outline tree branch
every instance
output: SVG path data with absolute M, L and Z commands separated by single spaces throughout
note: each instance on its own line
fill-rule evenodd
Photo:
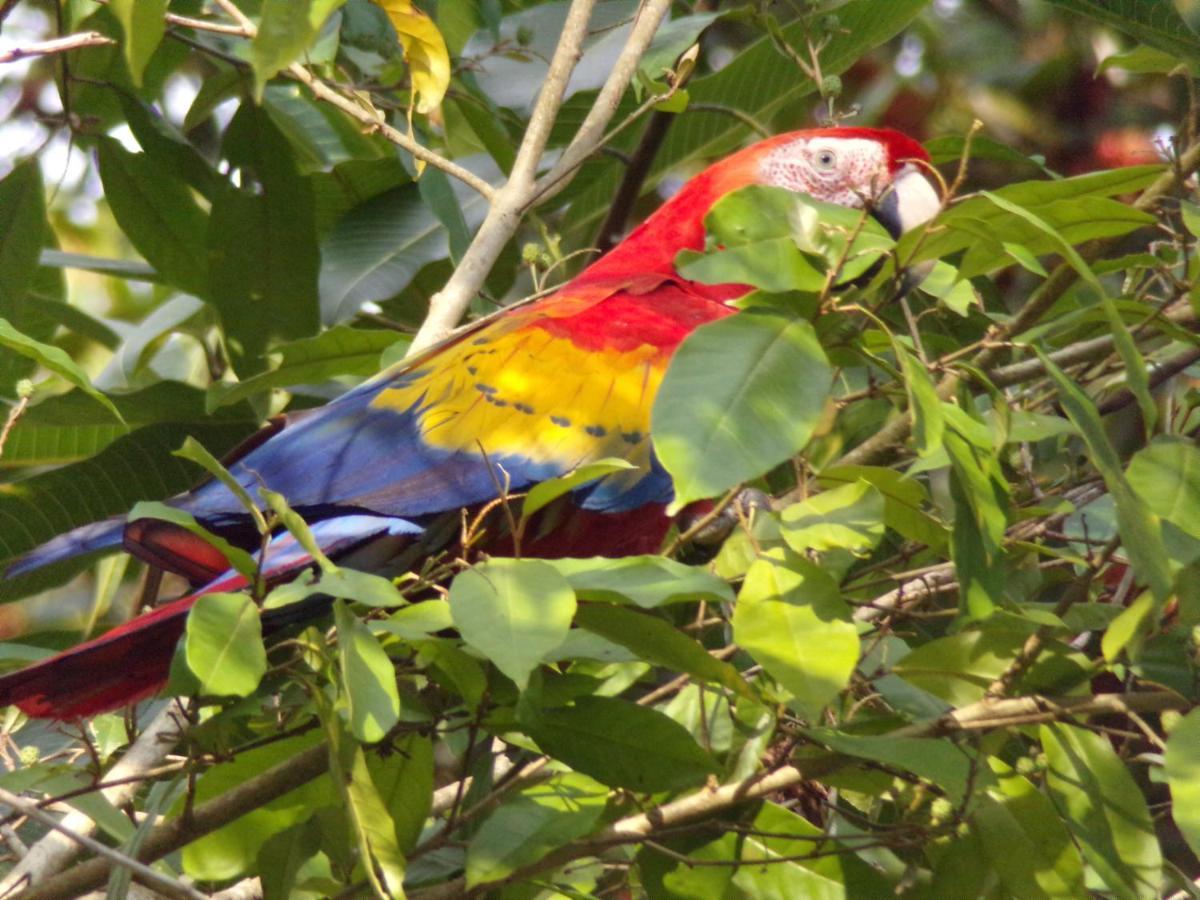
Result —
M 822 764 L 806 763 L 807 772 L 790 765 L 715 788 L 708 788 L 620 820 L 590 838 L 566 846 L 498 881 L 467 888 L 465 877 L 409 894 L 411 900 L 442 900 L 476 896 L 557 868 L 574 860 L 595 855 L 616 844 L 636 842 L 662 830 L 708 818 L 733 807 L 762 798 L 843 766 L 846 759 L 839 757 Z M 1004 700 L 984 700 L 940 717 L 890 732 L 892 737 L 932 737 L 951 733 L 1032 724 L 1093 715 L 1122 714 L 1139 711 L 1187 710 L 1193 705 L 1186 698 L 1169 691 L 1124 694 L 1104 694 L 1087 697 L 1057 698 L 1029 697 Z
M 113 39 L 96 31 L 88 31 L 51 39 L 0 52 L 0 64 L 12 63 L 26 58 L 68 52 L 86 47 L 107 45 L 116 43 Z
M 482 285 L 504 246 L 514 236 L 524 212 L 534 203 L 563 188 L 577 167 L 598 147 L 642 56 L 670 7 L 670 0 L 648 0 L 640 9 L 623 50 L 582 125 L 551 171 L 534 183 L 533 179 L 572 70 L 578 60 L 594 0 L 573 0 L 547 76 L 508 182 L 496 195 L 486 217 L 466 253 L 444 288 L 432 298 L 430 310 L 409 350 L 410 355 L 438 342 L 451 332 Z
M 326 84 L 299 63 L 293 63 L 285 69 L 287 75 L 307 86 L 316 98 L 329 103 L 364 125 L 368 130 L 377 132 L 418 159 L 441 170 L 467 185 L 491 202 L 496 193 L 493 187 L 481 178 L 458 164 L 421 145 L 412 138 L 388 124 L 381 113 L 352 100 Z M 217 5 L 238 24 L 237 33 L 252 39 L 257 33 L 257 27 L 232 0 L 213 0 Z M 187 27 L 200 28 L 204 24 L 192 19 Z
M 61 823 L 51 814 L 8 790 L 0 788 L 0 801 L 24 815 L 41 823 L 79 846 L 92 852 L 112 865 L 130 870 L 133 878 L 145 885 L 156 889 L 166 896 L 186 900 L 205 900 L 205 895 L 186 885 L 157 871 L 90 837 L 73 831 Z
M 161 710 L 107 774 L 107 778 L 123 782 L 100 792 L 111 805 L 119 807 L 129 802 L 140 786 L 140 780 L 135 777 L 158 766 L 171 751 L 187 722 L 174 701 Z M 79 852 L 79 844 L 73 836 L 87 836 L 94 832 L 96 825 L 88 816 L 77 810 L 73 810 L 60 821 L 62 828 L 73 835 L 70 839 L 57 830 L 48 834 L 31 847 L 29 853 L 0 880 L 0 895 L 5 895 L 18 885 L 36 885 L 64 869 Z
M 194 808 L 190 816 L 180 816 L 149 831 L 136 853 L 138 862 L 150 863 L 178 850 L 189 843 L 205 835 L 314 779 L 328 771 L 328 747 L 323 743 L 304 751 L 208 802 Z M 105 883 L 113 863 L 105 858 L 95 858 L 77 865 L 65 872 L 21 894 L 21 900 L 63 900 L 95 889 Z

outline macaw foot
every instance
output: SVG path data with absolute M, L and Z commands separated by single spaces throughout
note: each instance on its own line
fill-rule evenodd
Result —
M 695 529 L 686 542 L 681 545 L 676 555 L 680 561 L 690 565 L 702 564 L 710 561 L 716 556 L 724 542 L 733 532 L 735 528 L 751 514 L 754 509 L 771 509 L 771 499 L 766 493 L 755 488 L 743 488 L 718 514 L 712 515 L 715 505 L 714 501 L 698 501 L 685 507 L 676 518 L 676 524 L 680 534 L 688 534 Z

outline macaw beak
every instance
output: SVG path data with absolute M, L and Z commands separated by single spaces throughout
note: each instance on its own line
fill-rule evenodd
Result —
M 908 162 L 897 174 L 890 185 L 876 202 L 873 211 L 875 216 L 894 238 L 931 220 L 941 210 L 941 200 L 931 184 L 916 165 Z

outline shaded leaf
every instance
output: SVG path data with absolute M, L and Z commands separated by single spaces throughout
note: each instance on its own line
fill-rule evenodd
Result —
M 341 691 L 346 703 L 350 728 L 355 737 L 366 744 L 381 741 L 398 721 L 400 706 L 395 674 L 391 662 L 375 637 L 366 626 L 353 615 L 342 601 L 335 601 L 334 606 L 335 621 L 338 631 L 338 651 L 341 668 Z
M 250 596 L 243 593 L 210 593 L 199 597 L 189 612 L 184 642 L 187 665 L 198 680 L 203 695 L 248 697 L 257 687 L 268 665 L 262 638 L 261 621 L 258 610 Z
M 495 559 L 459 573 L 451 584 L 449 599 L 452 618 L 467 643 L 487 657 L 523 691 L 530 675 L 541 663 L 543 657 L 563 642 L 576 609 L 575 596 L 566 579 L 548 563 L 537 560 Z
M 673 477 L 676 509 L 695 499 L 710 498 L 735 485 L 759 475 L 801 449 L 813 434 L 830 390 L 831 370 L 811 323 L 773 311 L 753 309 L 704 325 L 692 332 L 674 354 L 655 400 L 652 417 L 652 434 L 658 459 Z
M 573 706 L 538 711 L 536 718 L 527 724 L 527 730 L 543 750 L 575 769 L 605 784 L 646 793 L 678 789 L 696 785 L 716 770 L 715 762 L 693 739 L 686 729 L 660 712 L 620 699 L 597 696 L 585 696 L 577 699 Z

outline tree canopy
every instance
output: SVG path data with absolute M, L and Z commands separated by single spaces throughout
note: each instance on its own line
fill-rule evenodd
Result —
M 689 280 L 753 285 L 737 314 L 696 331 L 675 355 L 655 405 L 653 440 L 681 500 L 714 499 L 720 512 L 748 485 L 766 494 L 708 562 L 688 554 L 697 527 L 671 534 L 661 554 L 620 559 L 440 558 L 396 581 L 324 562 L 312 578 L 259 593 L 210 594 L 194 607 L 172 664 L 172 696 L 74 724 L 46 725 L 7 709 L 0 744 L 5 888 L 32 876 L 31 898 L 149 889 L 175 897 L 1194 897 L 1200 894 L 1200 685 L 1200 425 L 1195 377 L 1200 356 L 1200 108 L 1193 73 L 1200 64 L 1200 4 L 1167 0 L 554 0 L 8 0 L 0 15 L 0 323 L 0 565 L 69 528 L 115 514 L 172 515 L 159 501 L 223 470 L 217 460 L 276 413 L 315 407 L 460 325 L 567 281 L 704 166 L 758 137 L 827 122 L 897 127 L 924 142 L 945 205 L 930 225 L 894 239 L 862 214 L 760 186 L 725 197 L 707 217 L 708 246 L 675 261 Z M 121 621 L 186 586 L 118 553 L 0 583 L 0 664 L 15 669 Z M 264 644 L 256 603 L 279 607 L 316 591 L 336 597 L 330 617 Z M 617 459 L 535 487 L 523 513 L 622 465 Z M 277 496 L 260 525 L 306 539 L 304 522 Z

